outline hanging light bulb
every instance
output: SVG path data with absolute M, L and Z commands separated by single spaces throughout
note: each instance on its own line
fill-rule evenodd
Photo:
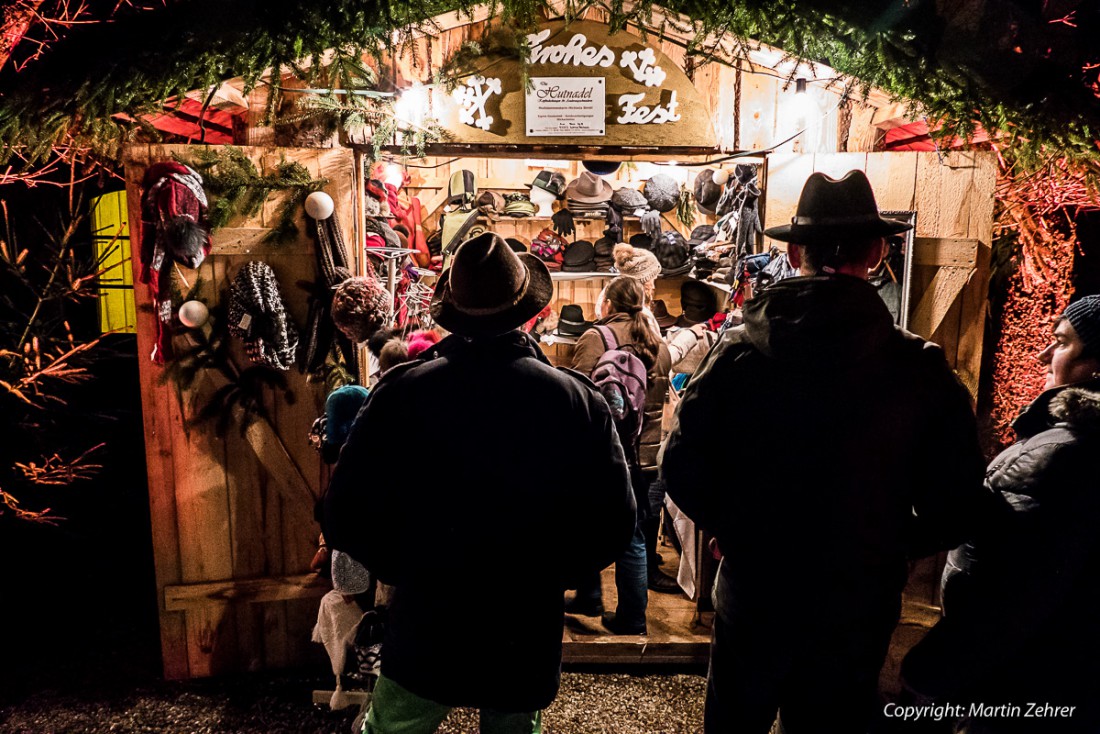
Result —
M 795 91 L 792 103 L 792 112 L 799 129 L 804 128 L 815 123 L 820 115 L 820 109 L 815 101 L 808 92 L 808 80 L 800 77 L 795 80 Z

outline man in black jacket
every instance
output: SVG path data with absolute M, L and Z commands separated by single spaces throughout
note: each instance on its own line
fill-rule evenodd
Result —
M 715 536 L 724 555 L 715 588 L 716 609 L 705 717 L 706 732 L 766 734 L 778 714 L 788 734 L 864 733 L 875 710 L 877 677 L 900 611 L 900 594 L 907 577 L 906 559 L 954 546 L 984 509 L 981 456 L 968 395 L 949 368 L 940 348 L 894 326 L 888 309 L 865 279 L 883 256 L 884 238 L 910 226 L 881 218 L 865 174 L 855 170 L 837 181 L 817 172 L 807 181 L 791 224 L 767 230 L 767 236 L 790 243 L 787 255 L 802 275 L 773 284 L 745 305 L 743 325 L 725 333 L 688 385 L 663 452 L 661 470 L 670 496 L 687 515 Z
M 605 401 L 585 377 L 552 368 L 533 339 L 516 328 L 536 316 L 551 299 L 552 283 L 546 267 L 534 256 L 514 253 L 500 237 L 488 232 L 460 245 L 450 269 L 441 274 L 430 309 L 435 322 L 453 333 L 418 360 L 394 368 L 375 386 L 343 449 L 324 503 L 324 534 L 330 546 L 349 553 L 394 590 L 383 646 L 382 666 L 364 731 L 427 734 L 435 730 L 453 706 L 481 708 L 482 732 L 522 734 L 539 730 L 540 711 L 555 698 L 559 685 L 563 623 L 563 591 L 585 575 L 608 566 L 632 538 L 636 513 L 626 462 Z M 544 463 L 531 464 L 535 446 L 543 446 Z

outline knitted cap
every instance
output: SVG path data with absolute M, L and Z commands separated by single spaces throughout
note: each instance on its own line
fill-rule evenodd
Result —
M 620 274 L 634 278 L 644 283 L 654 281 L 661 271 L 661 264 L 653 253 L 621 242 L 615 246 L 613 252 L 616 269 Z
M 1100 358 L 1100 295 L 1090 295 L 1077 300 L 1068 307 L 1062 316 L 1068 321 L 1084 344 L 1083 355 Z
M 388 292 L 372 277 L 353 277 L 345 281 L 338 286 L 334 295 L 331 310 L 331 315 L 336 327 L 355 343 L 366 342 L 376 331 L 389 324 L 392 308 L 392 299 Z

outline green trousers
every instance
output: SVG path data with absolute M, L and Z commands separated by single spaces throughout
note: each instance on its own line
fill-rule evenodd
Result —
M 363 727 L 363 734 L 431 734 L 436 731 L 452 708 L 418 696 L 384 676 L 379 676 L 375 685 L 370 705 Z M 504 713 L 487 709 L 480 709 L 480 734 L 541 734 L 541 711 L 522 713 Z

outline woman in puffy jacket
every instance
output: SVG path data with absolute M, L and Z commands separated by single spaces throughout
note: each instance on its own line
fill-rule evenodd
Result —
M 1038 356 L 1047 369 L 1046 389 L 1013 423 L 1018 439 L 989 465 L 985 483 L 1003 498 L 1003 516 L 968 543 L 951 552 L 943 578 L 944 617 L 908 655 L 902 668 L 907 687 L 925 701 L 963 703 L 964 732 L 1100 732 L 1100 635 L 1096 628 L 1100 605 L 1100 296 L 1087 296 L 1072 304 L 1057 322 L 1052 343 Z
M 621 274 L 608 283 L 602 303 L 601 318 L 595 324 L 610 327 L 619 348 L 635 353 L 647 370 L 644 418 L 636 452 L 627 451 L 637 462 L 632 472 L 639 509 L 639 525 L 630 546 L 616 563 L 617 612 L 603 613 L 602 596 L 598 577 L 592 579 L 590 584 L 578 589 L 575 598 L 566 602 L 566 611 L 587 616 L 602 615 L 603 626 L 617 634 L 645 634 L 648 573 L 645 544 L 641 523 L 647 514 L 648 488 L 657 475 L 657 455 L 662 439 L 662 412 L 668 393 L 668 381 L 671 359 L 656 322 L 647 309 L 646 288 L 640 279 Z M 572 368 L 589 376 L 607 347 L 598 329 L 589 329 L 579 337 L 573 353 Z

